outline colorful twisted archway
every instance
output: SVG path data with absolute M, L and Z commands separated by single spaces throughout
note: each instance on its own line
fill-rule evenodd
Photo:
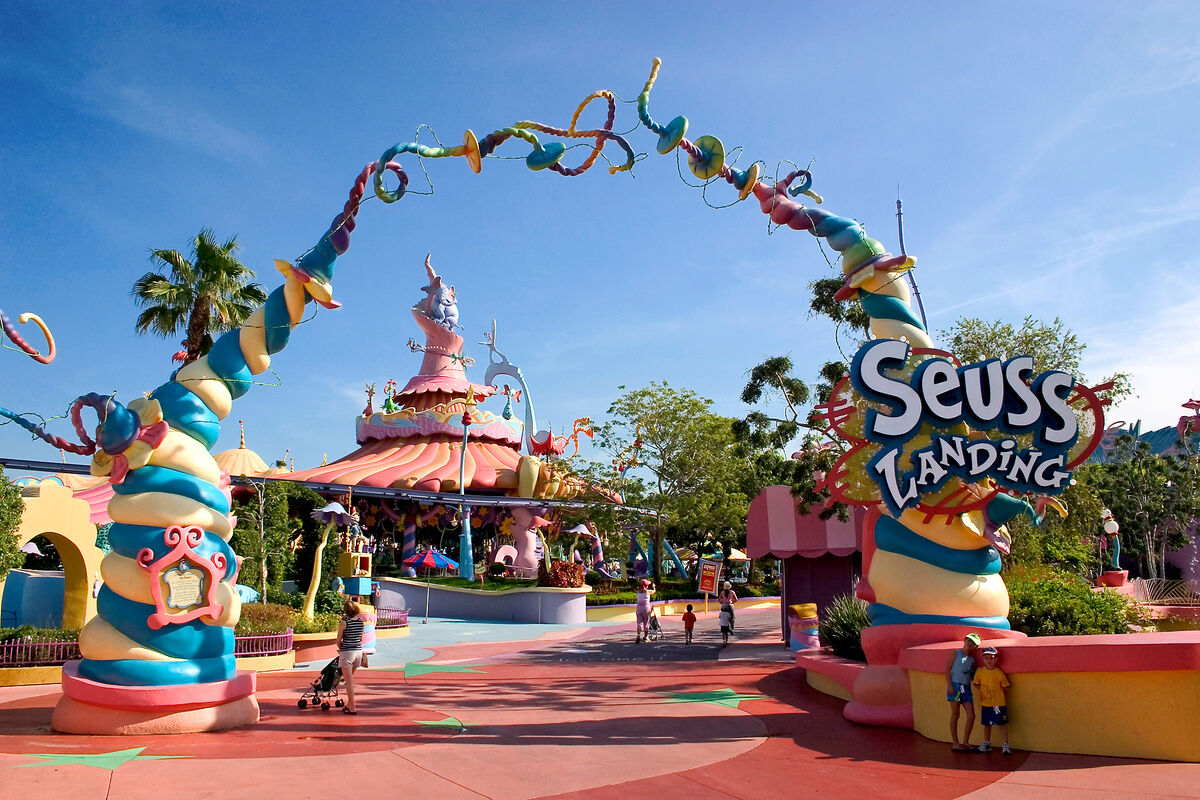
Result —
M 468 129 L 460 145 L 451 148 L 408 142 L 393 145 L 358 174 L 345 204 L 315 246 L 294 262 L 275 262 L 285 281 L 240 329 L 222 335 L 207 355 L 184 367 L 147 396 L 126 404 L 93 393 L 76 399 L 71 411 L 80 445 L 53 438 L 40 426 L 22 423 L 64 450 L 93 455 L 92 474 L 110 477 L 116 493 L 110 505 L 112 552 L 104 560 L 98 615 L 81 635 L 82 662 L 64 669 L 64 696 L 52 721 L 57 730 L 90 733 L 209 730 L 252 723 L 258 716 L 252 676 L 235 674 L 232 630 L 241 609 L 234 585 L 239 561 L 227 543 L 232 532 L 228 479 L 209 455 L 223 418 L 286 344 L 310 301 L 335 309 L 332 282 L 337 258 L 346 252 L 369 181 L 377 198 L 391 204 L 403 198 L 410 181 L 398 158 L 464 158 L 472 172 L 509 140 L 518 139 L 532 146 L 524 161 L 529 169 L 573 177 L 587 172 L 612 146 L 621 156 L 609 164 L 609 174 L 632 169 L 638 156 L 625 137 L 615 132 L 616 95 L 602 90 L 583 99 L 564 128 L 523 120 L 478 137 Z M 900 647 L 924 639 L 945 640 L 967 624 L 1007 629 L 1008 596 L 998 574 L 1000 527 L 1018 513 L 1036 514 L 1024 501 L 956 478 L 934 494 L 933 508 L 872 515 L 866 594 L 883 644 L 867 648 L 874 667 L 855 702 L 862 720 L 903 725 L 905 697 L 894 658 Z M 857 298 L 870 316 L 873 337 L 902 340 L 913 346 L 913 366 L 933 345 L 900 276 L 914 265 L 913 257 L 892 255 L 857 222 L 796 201 L 802 194 L 820 203 L 808 171 L 798 168 L 775 182 L 763 179 L 761 161 L 740 170 L 726 163 L 724 144 L 714 136 L 687 138 L 688 120 L 680 115 L 663 125 L 650 116 L 649 98 L 661 64 L 657 58 L 636 103 L 640 125 L 655 135 L 658 154 L 681 150 L 693 175 L 705 182 L 727 182 L 741 201 L 753 197 L 773 223 L 824 238 L 840 256 L 845 281 L 838 299 Z M 606 122 L 598 129 L 579 130 L 579 116 L 596 100 L 607 104 Z M 100 423 L 93 441 L 79 416 L 85 406 L 96 411 Z M 564 166 L 570 143 L 585 148 L 588 155 L 574 166 Z M 986 499 L 967 508 L 942 500 L 963 494 Z M 826 410 L 835 426 L 845 428 L 842 410 L 832 405 Z M 841 481 L 864 465 L 847 462 L 837 474 Z M 876 495 L 861 498 L 864 505 L 878 505 Z

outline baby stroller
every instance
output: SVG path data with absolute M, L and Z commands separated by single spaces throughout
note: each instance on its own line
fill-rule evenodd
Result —
M 337 707 L 341 707 L 345 704 L 338 696 L 338 685 L 341 679 L 341 673 L 338 662 L 338 658 L 334 657 L 321 671 L 318 677 L 302 695 L 297 704 L 298 708 L 304 709 L 311 703 L 312 707 L 320 706 L 322 710 L 329 710 L 331 703 Z
M 662 639 L 663 635 L 663 632 L 656 615 L 652 611 L 650 616 L 646 641 L 656 641 Z

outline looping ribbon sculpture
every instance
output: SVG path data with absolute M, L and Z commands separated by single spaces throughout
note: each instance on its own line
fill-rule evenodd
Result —
M 18 321 L 21 325 L 32 321 L 41 331 L 47 342 L 47 352 L 43 355 L 25 341 L 4 313 L 0 310 L 0 328 L 9 339 L 34 360 L 42 364 L 50 364 L 54 359 L 56 354 L 55 341 L 48 327 L 38 315 L 31 313 L 23 313 L 18 316 Z

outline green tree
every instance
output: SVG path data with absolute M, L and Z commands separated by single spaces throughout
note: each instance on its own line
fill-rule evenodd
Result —
M 19 488 L 4 476 L 2 467 L 0 467 L 0 580 L 4 579 L 10 569 L 18 567 L 23 563 L 25 554 L 19 550 L 16 532 L 19 526 L 24 509 L 24 503 Z
M 1059 498 L 1068 509 L 1068 517 L 1062 518 L 1052 511 L 1047 513 L 1040 527 L 1036 527 L 1022 514 L 1006 524 L 1013 540 L 1011 553 L 1004 561 L 1004 571 L 1036 568 L 1042 565 L 1089 580 L 1100 569 L 1097 548 L 1102 530 L 1100 512 L 1104 505 L 1097 490 L 1098 465 L 1086 465 L 1074 471 L 1072 482 Z
M 213 337 L 241 325 L 254 309 L 266 302 L 266 294 L 257 283 L 250 282 L 255 274 L 233 255 L 239 247 L 235 236 L 220 244 L 210 229 L 202 229 L 193 241 L 190 260 L 176 250 L 156 249 L 151 251 L 150 260 L 159 269 L 147 273 L 137 280 L 131 292 L 137 303 L 145 309 L 138 316 L 135 327 L 138 333 L 152 332 L 165 338 L 184 332 L 185 363 L 190 363 L 208 352 L 213 343 Z
M 290 544 L 294 535 L 301 527 L 300 523 L 291 519 L 288 513 L 289 484 L 276 481 L 250 481 L 248 487 L 253 492 L 248 502 L 235 504 L 234 513 L 239 521 L 232 540 L 233 550 L 244 558 L 239 576 L 239 583 L 258 586 L 261 602 L 267 602 L 267 587 L 280 588 L 286 570 L 290 567 L 294 557 Z
M 1050 324 L 1027 316 L 1019 327 L 1003 321 L 990 322 L 977 318 L 962 318 L 939 334 L 942 345 L 965 364 L 992 359 L 1004 360 L 1021 355 L 1033 356 L 1035 373 L 1051 370 L 1060 370 L 1075 376 L 1081 383 L 1086 381 L 1080 367 L 1082 357 L 1087 345 L 1057 317 Z M 1132 389 L 1128 373 L 1118 373 L 1106 379 L 1113 381 L 1113 387 L 1105 394 L 1114 401 L 1128 395 Z
M 741 493 L 738 472 L 746 466 L 734 447 L 732 420 L 711 412 L 712 401 L 685 389 L 674 389 L 666 383 L 651 382 L 650 386 L 625 392 L 608 407 L 609 421 L 597 428 L 597 440 L 602 448 L 613 454 L 627 452 L 636 438 L 643 442 L 637 454 L 641 465 L 634 468 L 647 474 L 643 505 L 652 512 L 651 529 L 656 556 L 663 552 L 662 543 L 668 520 L 674 529 L 691 531 L 702 539 L 705 534 L 729 537 L 744 529 L 747 498 Z M 661 559 L 656 557 L 653 569 L 656 582 L 661 580 Z
M 1200 514 L 1200 455 L 1187 441 L 1179 440 L 1175 453 L 1156 455 L 1148 443 L 1124 435 L 1116 441 L 1110 462 L 1097 466 L 1099 494 L 1119 524 L 1123 551 L 1138 558 L 1143 578 L 1165 578 L 1165 553 L 1188 544 L 1187 530 Z
M 849 509 L 841 503 L 833 503 L 828 489 L 819 487 L 820 478 L 830 471 L 843 451 L 843 442 L 828 434 L 828 424 L 814 413 L 813 402 L 826 402 L 848 369 L 843 362 L 827 362 L 818 373 L 815 395 L 804 381 L 792 374 L 793 366 L 790 356 L 776 356 L 767 359 L 750 370 L 740 400 L 754 408 L 746 417 L 734 423 L 733 430 L 743 456 L 753 465 L 752 481 L 743 488 L 753 497 L 769 485 L 790 485 L 801 509 L 805 511 L 818 505 L 822 520 L 835 515 L 848 520 Z M 789 458 L 790 449 L 797 449 Z
M 287 483 L 289 516 L 300 530 L 301 539 L 287 578 L 295 580 L 301 588 L 309 586 L 314 564 L 313 558 L 318 548 L 324 526 L 312 518 L 312 512 L 323 507 L 327 501 L 311 489 L 295 484 Z M 326 575 L 336 574 L 338 547 L 326 547 L 322 552 L 321 574 Z

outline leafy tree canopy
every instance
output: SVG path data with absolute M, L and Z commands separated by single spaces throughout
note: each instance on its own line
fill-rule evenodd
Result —
M 640 465 L 634 468 L 645 476 L 643 504 L 654 512 L 653 525 L 655 553 L 661 553 L 665 526 L 668 522 L 674 530 L 693 532 L 695 542 L 707 536 L 731 538 L 743 532 L 748 499 L 741 489 L 741 476 L 749 465 L 735 445 L 731 420 L 711 412 L 712 402 L 686 389 L 676 389 L 665 383 L 652 382 L 648 387 L 626 391 L 608 407 L 609 421 L 597 428 L 596 437 L 601 448 L 615 455 L 628 452 L 636 439 L 642 442 L 637 454 Z M 661 580 L 661 559 L 655 559 L 655 579 Z
M 1112 512 L 1119 526 L 1123 550 L 1139 558 L 1143 577 L 1156 578 L 1165 577 L 1166 552 L 1187 545 L 1187 530 L 1200 516 L 1200 456 L 1188 441 L 1180 440 L 1177 453 L 1157 456 L 1148 443 L 1123 435 L 1116 442 L 1109 462 L 1095 467 L 1099 495 Z
M 0 579 L 4 578 L 9 570 L 21 566 L 24 560 L 24 555 L 18 548 L 16 532 L 19 526 L 24 509 L 24 502 L 19 488 L 5 477 L 0 467 Z
M 1004 321 L 987 321 L 977 318 L 961 318 L 950 327 L 939 333 L 940 343 L 964 364 L 993 359 L 1005 360 L 1022 355 L 1032 355 L 1035 373 L 1050 370 L 1059 370 L 1072 374 L 1081 382 L 1087 382 L 1080 366 L 1083 353 L 1087 345 L 1057 317 L 1049 324 L 1027 315 L 1019 327 Z M 1130 376 L 1126 373 L 1117 373 L 1104 381 L 1112 380 L 1114 385 L 1106 395 L 1115 401 L 1131 393 Z

